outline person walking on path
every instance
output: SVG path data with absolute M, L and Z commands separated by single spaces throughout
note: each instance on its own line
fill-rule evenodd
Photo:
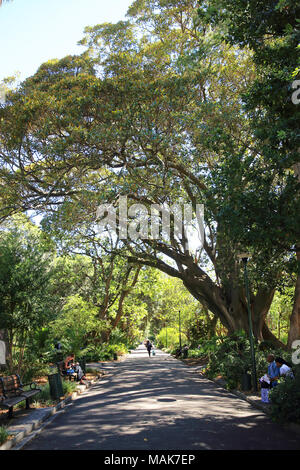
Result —
M 147 340 L 146 343 L 146 348 L 148 352 L 149 357 L 151 356 L 152 342 L 151 344 L 150 340 Z

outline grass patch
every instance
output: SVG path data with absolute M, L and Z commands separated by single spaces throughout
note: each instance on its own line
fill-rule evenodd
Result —
M 47 384 L 40 386 L 41 390 L 41 391 L 33 402 L 34 407 L 39 408 L 47 406 L 52 406 L 56 404 L 58 400 L 53 400 L 50 393 L 50 388 L 49 383 L 45 383 Z M 77 383 L 65 380 L 62 380 L 63 396 L 65 397 L 71 394 L 76 391 L 77 387 Z
M 63 391 L 65 396 L 70 394 L 76 391 L 77 389 L 77 383 L 72 381 L 63 380 L 62 383 L 63 387 Z
M 0 426 L 0 445 L 4 444 L 7 440 L 9 436 L 9 434 L 5 426 Z

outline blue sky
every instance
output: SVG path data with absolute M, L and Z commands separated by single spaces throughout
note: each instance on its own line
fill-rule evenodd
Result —
M 35 73 L 38 67 L 44 62 L 54 58 L 61 58 L 69 54 L 77 54 L 83 51 L 82 47 L 77 46 L 77 42 L 83 37 L 83 31 L 85 26 L 108 22 L 115 22 L 124 19 L 129 5 L 133 3 L 133 0 L 14 0 L 8 3 L 4 2 L 0 10 L 0 81 L 5 77 L 12 75 L 16 72 L 20 72 L 20 79 L 22 80 Z

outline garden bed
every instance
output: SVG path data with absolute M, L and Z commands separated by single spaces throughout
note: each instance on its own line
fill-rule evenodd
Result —
M 67 393 L 59 400 L 53 400 L 45 402 L 37 401 L 31 403 L 29 410 L 26 410 L 24 406 L 15 406 L 13 417 L 11 419 L 7 419 L 7 410 L 0 410 L 0 447 L 3 445 L 7 451 L 6 444 L 10 446 L 9 441 L 16 440 L 17 437 L 15 428 L 18 428 L 20 422 L 30 420 L 30 416 L 33 410 L 41 409 L 45 409 L 46 415 L 41 415 L 46 417 L 52 409 L 54 413 L 75 397 L 85 389 L 86 387 L 81 388 L 79 382 L 74 382 L 64 381 L 65 383 L 70 384 L 77 389 Z M 104 375 L 104 372 L 95 370 L 85 373 L 87 379 L 86 384 L 88 389 L 95 381 L 95 379 L 100 378 Z M 35 381 L 41 387 L 42 387 L 48 384 L 48 377 L 38 377 Z M 32 419 L 36 421 L 36 415 L 33 414 L 34 418 Z M 42 416 L 38 415 L 40 421 Z
M 10 423 L 29 414 L 30 410 L 25 410 L 25 402 L 22 402 L 14 407 L 13 416 L 9 421 L 7 417 L 8 410 L 0 408 L 0 426 L 3 425 L 5 426 Z M 32 409 L 38 409 L 51 407 L 55 407 L 61 400 L 56 400 L 50 399 L 45 401 L 37 396 L 37 398 L 31 402 L 30 407 Z M 90 382 L 103 375 L 103 372 L 94 370 L 96 371 L 90 371 L 86 373 L 87 382 Z M 42 376 L 34 379 L 34 381 L 38 387 L 42 388 L 48 385 L 48 376 Z M 72 396 L 73 390 L 68 391 L 62 398 L 63 400 L 68 396 Z M 67 381 L 67 384 L 74 384 L 69 386 L 73 388 L 80 383 L 78 382 L 71 382 Z

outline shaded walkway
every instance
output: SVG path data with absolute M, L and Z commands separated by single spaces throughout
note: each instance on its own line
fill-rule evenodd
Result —
M 263 449 L 267 450 L 300 449 L 299 436 L 283 431 L 281 427 L 272 423 L 263 413 L 253 408 L 250 404 L 221 388 L 212 382 L 196 374 L 182 363 L 163 353 L 158 351 L 156 356 L 149 358 L 145 347 L 141 346 L 131 353 L 124 362 L 107 365 L 108 375 L 96 385 L 86 394 L 77 399 L 66 413 L 58 417 L 35 439 L 25 449 L 51 449 L 88 450 L 92 449 L 115 450 L 218 450 L 226 449 L 245 450 Z

